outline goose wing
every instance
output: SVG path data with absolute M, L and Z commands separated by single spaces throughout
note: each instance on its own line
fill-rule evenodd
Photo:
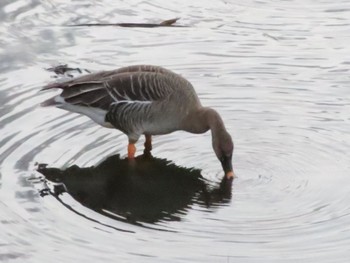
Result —
M 55 83 L 50 86 L 44 87 L 44 89 L 59 88 L 64 89 L 60 95 L 67 104 L 99 108 L 104 110 L 108 110 L 110 105 L 115 102 L 124 101 L 155 101 L 164 98 L 174 90 L 173 79 L 176 74 L 164 69 L 158 67 L 150 66 L 148 68 L 133 66 L 120 69 L 117 74 L 115 70 L 114 74 L 104 72 L 103 78 L 100 72 L 98 79 L 96 76 L 93 78 L 89 75 L 90 80 L 83 79 L 83 77 L 64 83 Z M 148 70 L 150 71 L 138 71 L 141 70 Z
M 165 74 L 152 72 L 133 72 L 129 73 L 123 73 L 116 75 L 112 77 L 108 80 L 103 83 L 107 91 L 114 101 L 155 101 L 160 100 L 166 97 L 176 88 L 173 82 L 172 75 Z
M 116 128 L 126 133 L 130 137 L 134 137 L 135 141 L 147 128 L 147 124 L 152 123 L 153 113 L 152 108 L 154 108 L 154 102 L 148 101 L 121 101 L 112 103 L 106 115 L 105 120 L 110 123 Z
M 171 71 L 159 66 L 147 65 L 133 65 L 131 66 L 123 67 L 115 70 L 96 72 L 98 73 L 93 73 L 86 75 L 61 83 L 52 83 L 47 85 L 42 88 L 42 90 L 46 90 L 56 88 L 64 89 L 82 83 L 93 82 L 107 80 L 114 77 L 119 74 L 124 73 L 148 72 L 150 72 L 165 74 L 176 74 Z

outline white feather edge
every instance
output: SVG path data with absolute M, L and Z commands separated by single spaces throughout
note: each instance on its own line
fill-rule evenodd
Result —
M 98 124 L 104 127 L 109 128 L 116 128 L 110 123 L 105 121 L 105 116 L 106 118 L 107 111 L 98 108 L 75 105 L 70 104 L 65 101 L 64 98 L 59 95 L 58 95 L 51 99 L 56 103 L 51 105 L 56 107 L 58 108 L 77 113 L 82 114 L 88 117 Z

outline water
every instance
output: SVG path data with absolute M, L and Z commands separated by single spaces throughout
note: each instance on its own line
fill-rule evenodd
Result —
M 166 3 L 162 1 L 105 1 L 81 2 L 23 0 L 0 2 L 0 139 L 0 212 L 0 261 L 15 262 L 225 262 L 348 262 L 350 258 L 349 154 L 350 138 L 350 59 L 349 55 L 350 33 L 350 4 L 346 1 L 245 1 L 243 5 L 230 1 L 180 1 Z M 221 168 L 212 151 L 210 133 L 194 135 L 181 132 L 155 137 L 153 154 L 156 158 L 149 165 L 150 173 L 156 166 L 171 172 L 174 187 L 162 177 L 145 177 L 133 182 L 136 190 L 152 184 L 162 198 L 149 202 L 137 193 L 135 198 L 127 191 L 112 191 L 120 184 L 109 184 L 110 195 L 105 195 L 103 183 L 109 182 L 108 175 L 98 177 L 98 170 L 83 168 L 100 165 L 114 158 L 108 169 L 119 163 L 117 154 L 125 158 L 127 141 L 126 136 L 117 131 L 100 128 L 87 118 L 56 109 L 40 108 L 38 104 L 53 94 L 38 92 L 43 85 L 54 80 L 53 75 L 43 69 L 59 63 L 95 71 L 142 63 L 161 65 L 182 74 L 193 83 L 204 105 L 216 108 L 221 114 L 235 141 L 234 166 L 237 177 L 232 186 L 232 196 L 214 195 L 222 177 Z M 98 27 L 76 28 L 60 26 L 75 23 L 110 22 L 156 22 L 178 16 L 182 18 L 178 23 L 191 26 L 183 28 L 131 28 Z M 66 176 L 65 186 L 40 181 L 36 163 L 45 163 L 57 173 L 64 169 L 77 177 Z M 87 172 L 97 183 L 78 178 Z M 170 169 L 163 159 L 177 165 Z M 132 208 L 134 219 L 124 211 Z M 141 155 L 143 141 L 136 146 Z M 186 187 L 175 187 L 181 181 Z M 210 202 L 206 196 L 205 191 L 209 192 Z

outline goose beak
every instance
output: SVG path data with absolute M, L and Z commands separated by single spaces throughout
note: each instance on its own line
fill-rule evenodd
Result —
M 223 156 L 221 159 L 221 163 L 224 171 L 227 178 L 229 179 L 234 177 L 234 173 L 232 167 L 232 156 Z
M 233 171 L 229 171 L 231 172 L 226 173 L 226 177 L 229 179 L 236 177 L 235 176 Z

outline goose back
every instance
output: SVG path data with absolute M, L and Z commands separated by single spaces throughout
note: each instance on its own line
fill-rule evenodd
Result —
M 90 116 L 84 113 L 86 108 L 93 108 L 106 111 L 105 121 L 112 124 L 116 128 L 121 130 L 127 134 L 135 134 L 135 137 L 143 133 L 156 134 L 161 134 L 170 132 L 179 129 L 181 121 L 191 110 L 200 106 L 199 100 L 191 84 L 185 79 L 179 75 L 171 71 L 158 66 L 142 65 L 121 68 L 116 70 L 95 73 L 80 77 L 67 82 L 50 84 L 42 89 L 46 90 L 54 88 L 59 88 L 63 90 L 59 97 L 61 98 L 58 107 Z M 54 103 L 57 103 L 57 99 L 53 98 Z M 75 105 L 78 110 L 74 110 Z M 64 103 L 61 103 L 63 98 Z

